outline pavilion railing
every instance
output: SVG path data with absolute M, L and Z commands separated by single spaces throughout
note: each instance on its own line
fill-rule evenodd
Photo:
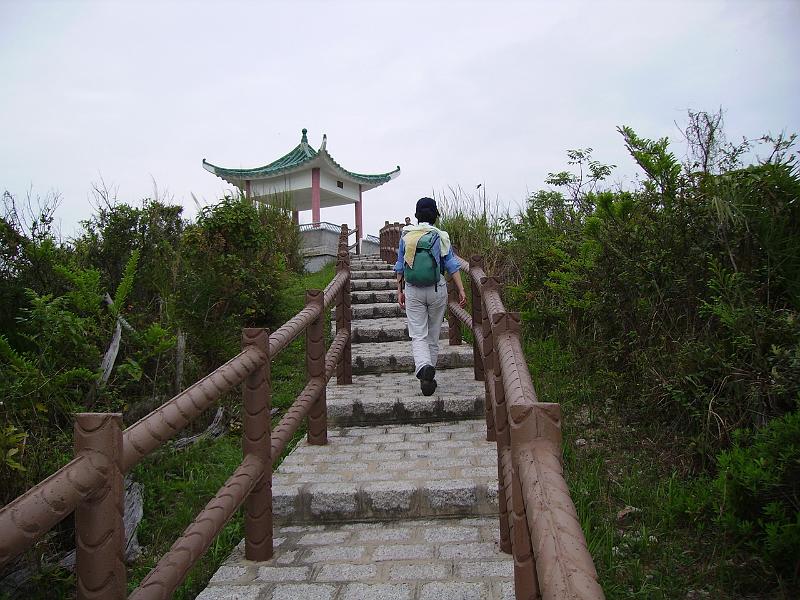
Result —
M 379 248 L 380 258 L 387 262 L 392 263 L 396 262 L 397 258 L 397 252 L 401 235 L 403 224 L 398 222 L 392 223 L 386 221 L 384 227 L 379 230 L 380 241 Z
M 474 374 L 476 380 L 484 382 L 487 441 L 496 441 L 497 450 L 500 538 L 501 549 L 514 557 L 515 596 L 519 600 L 600 600 L 604 598 L 575 507 L 564 479 L 561 457 L 561 413 L 559 403 L 539 403 L 521 345 L 519 313 L 508 312 L 502 303 L 499 280 L 484 273 L 482 257 L 474 256 L 469 262 L 459 259 L 462 269 L 470 275 L 471 313 L 459 306 L 453 281 L 448 283 L 449 344 L 462 344 L 461 325 L 473 332 Z M 381 230 L 381 257 L 390 262 L 395 261 L 402 227 L 399 223 L 387 224 Z
M 302 232 L 320 229 L 330 231 L 335 233 L 339 233 L 341 226 L 332 223 L 319 221 L 321 222 L 315 222 L 298 225 L 298 230 Z
M 118 600 L 126 597 L 126 573 L 123 557 L 125 539 L 123 523 L 123 475 L 174 436 L 238 384 L 243 384 L 243 460 L 229 479 L 129 597 L 136 600 L 169 599 L 238 508 L 245 505 L 245 557 L 250 560 L 266 561 L 273 556 L 272 490 L 272 469 L 304 418 L 308 417 L 308 443 L 316 445 L 327 444 L 326 385 L 335 372 L 338 384 L 352 384 L 349 233 L 346 225 L 340 227 L 336 276 L 324 290 L 307 290 L 305 308 L 270 335 L 268 329 L 243 329 L 241 353 L 122 432 L 122 415 L 91 413 L 75 415 L 75 459 L 0 510 L 0 568 L 21 553 L 74 510 L 75 514 L 77 598 Z M 306 332 L 306 369 L 308 383 L 272 432 L 270 361 L 302 332 Z M 329 349 L 325 351 L 325 309 L 335 302 L 336 333 Z

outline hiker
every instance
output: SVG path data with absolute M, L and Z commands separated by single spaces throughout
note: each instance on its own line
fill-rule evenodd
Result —
M 407 216 L 405 218 L 405 225 L 411 225 L 411 218 Z
M 415 373 L 420 382 L 421 392 L 426 396 L 432 395 L 436 389 L 435 370 L 438 355 L 440 330 L 447 304 L 447 287 L 443 274 L 447 272 L 452 278 L 458 291 L 460 307 L 466 305 L 466 297 L 459 271 L 460 265 L 453 252 L 448 233 L 435 227 L 439 213 L 434 199 L 425 196 L 417 201 L 415 215 L 418 225 L 408 224 L 402 230 L 395 269 L 397 280 L 398 303 L 406 312 L 415 366 Z

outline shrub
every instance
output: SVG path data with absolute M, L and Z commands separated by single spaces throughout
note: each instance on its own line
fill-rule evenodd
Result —
M 740 430 L 735 433 L 733 447 L 717 456 L 719 471 L 715 484 L 720 497 L 719 521 L 726 529 L 759 554 L 767 558 L 777 570 L 789 578 L 800 578 L 800 410 L 772 420 L 764 427 L 755 431 Z

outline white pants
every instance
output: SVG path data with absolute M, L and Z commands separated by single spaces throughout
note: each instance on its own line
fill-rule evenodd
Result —
M 419 287 L 405 285 L 406 312 L 408 323 L 408 328 L 415 365 L 415 375 L 425 365 L 436 366 L 439 347 L 439 337 L 447 302 L 447 288 L 445 280 L 442 278 L 437 286 Z

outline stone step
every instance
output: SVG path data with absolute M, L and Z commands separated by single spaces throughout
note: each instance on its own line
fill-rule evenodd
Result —
M 352 362 L 353 374 L 401 372 L 410 373 L 414 372 L 414 362 L 412 354 L 410 341 L 394 341 L 392 342 L 363 343 L 352 345 Z M 473 367 L 473 350 L 471 345 L 466 343 L 451 347 L 446 341 L 440 342 L 440 348 L 436 367 L 438 371 L 457 368 Z
M 351 280 L 388 279 L 392 280 L 396 282 L 396 275 L 394 271 L 390 269 L 384 269 L 382 270 L 351 270 Z
M 405 319 L 406 315 L 405 309 L 400 307 L 396 301 L 394 302 L 363 303 L 352 303 L 352 316 L 353 320 L 366 320 L 370 319 L 399 317 Z
M 436 377 L 438 385 L 436 392 L 430 397 L 423 396 L 420 390 L 419 380 L 411 373 L 390 373 L 354 376 L 352 385 L 336 385 L 335 380 L 328 384 L 326 393 L 328 422 L 336 426 L 356 426 L 398 423 L 418 423 L 483 418 L 485 414 L 484 403 L 484 382 L 475 381 L 472 368 L 459 368 L 439 370 Z
M 351 261 L 351 271 L 359 271 L 382 270 L 391 269 L 393 266 L 386 262 L 381 260 L 369 261 Z
M 239 545 L 211 579 L 209 586 L 196 600 L 456 600 L 484 599 L 491 600 L 514 600 L 513 557 L 500 551 L 498 517 L 442 518 L 341 524 L 277 526 L 274 532 L 275 554 L 271 560 L 263 562 L 247 561 L 244 557 L 244 541 Z
M 352 344 L 359 344 L 373 342 L 410 341 L 408 333 L 406 317 L 394 317 L 359 319 L 355 319 L 351 322 Z M 449 330 L 445 320 L 440 333 L 440 339 L 447 339 Z M 331 329 L 335 334 L 335 322 L 331 322 Z M 351 306 L 355 312 L 355 305 Z M 331 321 L 335 320 L 333 315 Z
M 327 446 L 311 446 L 303 439 L 273 474 L 273 511 L 277 521 L 285 524 L 357 521 L 463 515 L 497 515 L 497 458 L 495 442 L 485 442 L 486 428 L 483 419 L 463 422 L 367 427 L 329 428 Z
M 397 303 L 397 295 L 396 288 L 392 290 L 376 291 L 355 291 L 351 292 L 351 301 L 353 305 L 357 304 L 382 303 Z
M 394 276 L 390 279 L 365 279 L 353 278 L 351 273 L 351 291 L 378 290 L 396 290 L 396 280 Z

